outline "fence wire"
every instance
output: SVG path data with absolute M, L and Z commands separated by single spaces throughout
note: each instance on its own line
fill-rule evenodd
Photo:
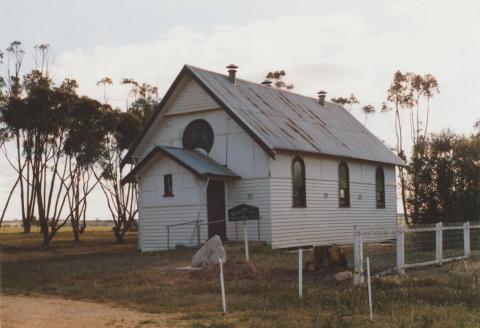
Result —
M 361 230 L 363 254 L 362 255 L 365 262 L 365 257 L 369 257 L 370 261 L 371 270 L 373 274 L 379 274 L 391 272 L 397 270 L 397 263 L 404 267 L 410 267 L 426 265 L 463 257 L 467 254 L 469 246 L 471 255 L 480 255 L 480 222 L 471 222 L 468 231 L 463 223 L 451 223 L 438 226 L 434 224 L 412 226 L 404 229 L 403 236 L 403 257 L 397 253 L 398 249 L 402 249 L 400 242 L 397 238 L 402 234 L 396 229 L 388 230 L 366 229 Z M 470 244 L 465 238 L 469 236 Z M 465 235 L 466 231 L 470 235 Z
M 445 227 L 443 231 L 443 258 L 452 258 L 464 256 L 464 232 L 463 225 L 459 226 L 453 226 Z
M 369 257 L 371 274 L 377 274 L 390 271 L 394 269 L 396 264 L 396 234 L 394 230 L 372 230 L 370 231 L 366 231 L 362 233 L 363 241 L 363 250 L 364 258 Z
M 480 256 L 480 221 L 476 222 L 471 222 L 470 233 L 470 247 L 472 255 L 476 256 Z
M 436 230 L 415 230 L 415 228 L 410 228 L 405 231 L 405 265 L 414 264 L 431 261 L 435 260 L 436 256 Z M 424 226 L 416 229 L 434 229 L 434 227 Z

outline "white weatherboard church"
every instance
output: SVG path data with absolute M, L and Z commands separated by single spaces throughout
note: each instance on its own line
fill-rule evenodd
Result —
M 341 106 L 325 101 L 325 93 L 320 91 L 318 99 L 271 87 L 268 83 L 259 84 L 236 78 L 236 66 L 228 66 L 228 76 L 187 65 L 180 72 L 153 115 L 127 153 L 122 164 L 135 163 L 134 167 L 124 178 L 123 183 L 138 182 L 139 202 L 139 248 L 143 251 L 162 250 L 180 245 L 191 245 L 217 234 L 224 240 L 243 240 L 242 225 L 228 221 L 227 209 L 243 204 L 259 207 L 260 221 L 248 221 L 248 239 L 265 241 L 274 248 L 352 243 L 354 226 L 382 228 L 396 227 L 396 191 L 395 166 L 405 164 L 347 111 Z

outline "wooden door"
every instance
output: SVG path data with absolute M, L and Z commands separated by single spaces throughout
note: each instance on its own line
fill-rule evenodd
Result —
M 223 180 L 210 180 L 207 189 L 207 208 L 208 224 L 208 237 L 210 238 L 215 235 L 218 235 L 222 240 L 226 240 L 225 203 L 225 185 Z M 220 221 L 222 222 L 215 222 Z

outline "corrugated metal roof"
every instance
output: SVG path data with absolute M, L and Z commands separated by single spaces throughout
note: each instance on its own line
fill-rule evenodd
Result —
M 219 177 L 240 178 L 240 176 L 209 157 L 197 151 L 174 147 L 166 146 L 156 146 L 134 167 L 122 181 L 122 185 L 129 182 L 133 182 L 139 171 L 154 158 L 156 154 L 164 154 L 195 174 L 202 177 Z
M 202 85 L 215 95 L 216 100 L 226 106 L 265 144 L 271 149 L 277 151 L 287 151 L 313 153 L 366 160 L 397 165 L 406 165 L 403 161 L 391 151 L 377 138 L 347 111 L 342 106 L 328 102 L 322 107 L 316 98 L 309 97 L 247 81 L 238 78 L 235 84 L 231 83 L 225 75 L 190 66 L 186 66 Z
M 190 150 L 182 148 L 173 147 L 165 146 L 156 146 L 161 149 L 173 159 L 200 176 L 209 176 L 228 177 L 232 177 L 239 178 L 240 176 L 235 173 L 214 160 L 206 155 L 194 150 Z

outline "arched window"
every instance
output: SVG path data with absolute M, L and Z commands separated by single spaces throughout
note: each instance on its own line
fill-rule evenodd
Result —
M 350 201 L 349 180 L 349 171 L 348 166 L 345 162 L 341 162 L 339 166 L 339 206 L 342 207 L 350 207 Z
M 376 204 L 377 208 L 385 208 L 385 186 L 384 175 L 384 171 L 382 167 L 377 167 L 376 172 Z
M 292 163 L 292 207 L 306 207 L 306 194 L 305 173 L 305 167 L 304 163 L 302 159 L 298 157 L 295 157 Z

